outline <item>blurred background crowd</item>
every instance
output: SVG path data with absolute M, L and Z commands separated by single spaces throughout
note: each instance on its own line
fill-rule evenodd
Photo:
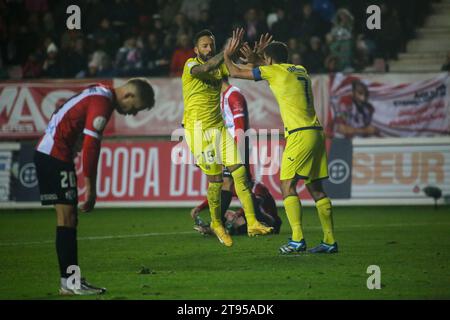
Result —
M 209 29 L 216 35 L 217 49 L 221 48 L 234 27 L 241 26 L 245 28 L 247 41 L 254 43 L 261 33 L 270 32 L 276 40 L 287 42 L 290 49 L 290 62 L 304 65 L 310 73 L 351 72 L 360 72 L 377 61 L 382 62 L 379 71 L 388 71 L 387 60 L 396 59 L 399 52 L 403 51 L 408 40 L 414 37 L 414 29 L 422 24 L 431 7 L 428 0 L 359 1 L 343 0 L 133 0 L 86 0 L 82 1 L 64 0 L 0 0 L 0 79 L 17 78 L 70 78 L 150 76 L 180 76 L 186 60 L 194 55 L 192 38 L 194 34 L 203 29 Z M 366 7 L 375 3 L 381 7 L 382 30 L 368 30 L 366 26 Z M 76 3 L 81 9 L 81 30 L 70 30 L 66 29 L 67 7 Z

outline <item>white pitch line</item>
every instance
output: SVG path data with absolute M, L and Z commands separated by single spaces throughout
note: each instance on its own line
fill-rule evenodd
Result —
M 81 237 L 77 239 L 78 241 L 89 240 L 103 240 L 114 239 L 135 238 L 157 236 L 179 235 L 182 234 L 191 234 L 196 233 L 193 231 L 188 231 L 184 232 L 180 232 L 160 233 L 150 233 L 138 234 L 126 235 L 104 236 Z M 23 242 L 18 242 L 0 243 L 0 247 L 12 246 L 29 245 L 51 244 L 55 243 L 55 240 L 45 240 L 41 241 Z
M 80 237 L 78 239 L 79 241 L 90 240 L 100 240 L 117 239 L 138 238 L 156 236 L 168 236 L 172 235 L 193 234 L 197 232 L 191 231 L 184 231 L 182 232 L 156 233 L 131 234 L 127 235 L 114 235 L 102 236 Z M 341 230 L 350 228 L 370 228 L 401 227 L 419 227 L 423 226 L 436 225 L 436 223 L 427 223 L 405 224 L 399 224 L 372 224 L 350 225 L 343 225 L 334 229 Z M 20 242 L 14 242 L 0 243 L 0 247 L 33 245 L 52 244 L 56 241 L 54 240 L 42 240 L 44 241 Z M 318 226 L 313 226 L 311 227 L 307 227 L 308 230 L 315 230 L 322 228 Z M 439 226 L 450 226 L 450 224 L 444 223 L 438 223 Z

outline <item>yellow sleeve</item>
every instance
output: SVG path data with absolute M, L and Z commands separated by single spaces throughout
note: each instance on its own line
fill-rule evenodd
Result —
M 261 76 L 261 78 L 265 80 L 269 80 L 270 79 L 272 74 L 272 70 L 271 66 L 267 65 L 268 66 L 260 66 Z
M 222 63 L 220 66 L 220 69 L 222 76 L 227 76 L 227 78 L 230 74 L 228 69 L 225 64 L 226 63 Z
M 261 66 L 254 68 L 252 71 L 254 78 L 255 81 L 266 80 L 268 80 L 269 81 L 271 77 L 271 66 Z
M 194 59 L 191 58 L 186 61 L 183 72 L 188 75 L 192 76 L 191 71 L 193 67 L 200 64 Z

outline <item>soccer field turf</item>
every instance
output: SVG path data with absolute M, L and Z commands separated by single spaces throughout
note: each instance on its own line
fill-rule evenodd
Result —
M 107 287 L 108 292 L 100 297 L 81 297 L 85 299 L 330 299 L 450 299 L 450 211 L 448 207 L 416 207 L 335 207 L 334 216 L 336 235 L 341 251 L 335 255 L 300 254 L 293 256 L 281 256 L 277 250 L 291 234 L 283 208 L 279 210 L 283 221 L 281 234 L 254 238 L 234 236 L 234 247 L 226 248 L 214 237 L 204 237 L 193 230 L 188 209 L 98 209 L 88 214 L 80 214 L 78 238 L 81 273 L 93 284 Z M 51 210 L 20 211 L 2 210 L 0 214 L 0 299 L 80 299 L 80 297 L 61 297 L 57 296 L 59 279 L 54 243 L 55 231 L 55 216 Z M 305 207 L 303 219 L 305 235 L 309 247 L 316 245 L 323 236 L 315 208 Z M 378 290 L 367 290 L 366 281 L 369 276 L 366 272 L 369 265 L 380 266 L 382 288 Z M 143 265 L 151 271 L 147 274 L 139 274 Z

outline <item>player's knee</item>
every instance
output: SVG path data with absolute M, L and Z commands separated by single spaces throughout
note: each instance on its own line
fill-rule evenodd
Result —
M 77 227 L 78 222 L 76 217 L 69 215 L 63 215 L 58 217 L 58 226 L 70 227 L 73 228 Z
M 76 208 L 71 206 L 58 206 L 56 207 L 57 217 L 57 222 L 58 226 L 62 226 L 67 227 L 76 228 L 78 223 L 78 219 L 76 211 Z
M 281 180 L 280 185 L 280 187 L 283 198 L 285 198 L 290 195 L 296 195 L 295 185 L 293 185 L 293 181 L 291 180 Z
M 243 165 L 241 164 L 238 164 L 234 165 L 227 167 L 230 172 L 232 173 L 238 169 Z
M 311 196 L 314 200 L 316 202 L 323 198 L 327 197 L 326 193 L 322 191 L 310 191 Z
M 208 182 L 219 183 L 223 183 L 223 179 L 221 174 L 217 175 L 209 175 L 207 176 Z
M 227 191 L 231 191 L 232 189 L 233 184 L 233 180 L 230 178 L 224 178 L 223 181 L 222 190 Z

